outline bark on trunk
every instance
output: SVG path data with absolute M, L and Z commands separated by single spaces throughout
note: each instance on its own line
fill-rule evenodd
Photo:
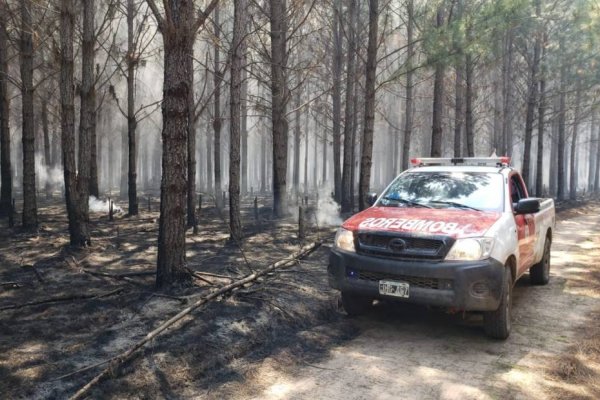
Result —
M 273 158 L 272 167 L 273 175 L 272 179 L 273 195 L 273 215 L 278 218 L 283 217 L 287 212 L 286 180 L 287 176 L 288 124 L 286 117 L 286 113 L 288 98 L 288 91 L 286 74 L 287 62 L 287 21 L 285 0 L 270 0 L 270 20 L 271 28 L 270 32 L 271 42 L 271 87 L 272 133 L 273 143 L 272 152 Z
M 79 206 L 87 223 L 89 220 L 89 206 L 91 163 L 91 155 L 92 137 L 91 132 L 95 117 L 94 63 L 94 7 L 93 0 L 83 0 L 83 21 L 82 44 L 82 77 L 80 95 L 80 117 L 79 132 L 78 155 L 78 177 L 77 182 L 80 205 Z
M 60 41 L 61 45 L 60 60 L 61 131 L 61 139 L 65 192 L 65 196 L 69 225 L 70 242 L 71 246 L 83 247 L 90 244 L 90 240 L 87 219 L 82 208 L 77 186 L 77 175 L 75 155 L 75 121 L 74 98 L 74 66 L 73 51 L 74 23 L 75 17 L 73 12 L 75 8 L 73 0 L 61 0 L 60 19 Z
M 598 129 L 596 137 L 597 137 L 596 148 L 597 148 L 596 155 L 596 164 L 594 180 L 594 192 L 597 193 L 600 191 L 600 124 L 598 124 Z
M 11 150 L 9 121 L 10 115 L 10 100 L 8 94 L 8 53 L 8 37 L 6 29 L 6 13 L 5 6 L 0 6 L 0 217 L 8 215 L 12 209 L 12 190 L 13 186 L 12 181 Z
M 300 137 L 301 133 L 300 120 L 300 91 L 298 87 L 295 98 L 294 111 L 294 124 L 293 137 L 294 139 L 293 152 L 294 150 L 293 159 L 292 184 L 293 188 L 293 195 L 298 196 L 299 192 L 300 176 L 300 149 L 301 141 Z
M 352 124 L 353 112 L 354 82 L 356 78 L 355 73 L 356 43 L 356 23 L 357 19 L 356 0 L 349 0 L 348 9 L 348 17 L 349 21 L 347 35 L 348 36 L 346 88 L 344 135 L 343 164 L 341 186 L 341 211 L 343 213 L 352 211 L 352 192 L 351 169 L 353 168 L 352 161 L 352 153 L 354 150 L 352 147 L 352 134 L 353 128 Z
M 467 157 L 475 157 L 475 150 L 474 139 L 475 135 L 474 131 L 475 123 L 473 110 L 473 106 L 475 95 L 475 89 L 473 83 L 474 67 L 475 67 L 472 55 L 468 53 L 465 57 L 465 79 L 466 83 L 465 94 L 465 132 L 467 148 Z
M 128 211 L 129 215 L 138 215 L 139 209 L 137 191 L 137 143 L 136 136 L 137 120 L 135 110 L 135 72 L 138 60 L 136 53 L 134 26 L 134 21 L 136 10 L 134 0 L 127 0 L 127 28 L 128 32 L 127 45 L 128 51 L 127 56 L 127 147 L 128 151 L 127 158 L 128 162 L 127 175 Z
M 570 200 L 575 200 L 577 195 L 577 176 L 578 172 L 577 153 L 578 148 L 577 146 L 578 132 L 580 120 L 581 97 L 582 95 L 581 80 L 578 80 L 577 83 L 575 104 L 573 128 L 571 139 L 570 160 L 570 173 L 569 188 L 570 186 L 569 196 Z
M 241 190 L 244 194 L 248 193 L 248 182 L 249 178 L 248 163 L 248 135 L 247 122 L 248 118 L 247 105 L 248 83 L 247 71 L 245 67 L 247 60 L 247 47 L 246 42 L 244 39 L 241 44 L 242 50 L 242 72 L 241 93 L 240 97 L 241 103 L 241 161 Z M 245 26 L 244 33 L 248 30 Z
M 564 199 L 566 190 L 566 184 L 565 180 L 566 176 L 565 169 L 565 162 L 564 158 L 565 154 L 565 135 L 566 101 L 566 66 L 564 60 L 561 65 L 560 76 L 560 85 L 558 121 L 558 139 L 557 148 L 558 154 L 556 162 L 557 162 L 557 197 L 560 201 Z M 560 49 L 564 50 L 564 44 L 561 40 Z
M 332 100 L 332 115 L 333 131 L 332 135 L 333 145 L 333 159 L 334 181 L 334 196 L 337 202 L 341 202 L 341 105 L 341 79 L 343 64 L 343 59 L 342 55 L 343 49 L 343 45 L 342 36 L 340 32 L 341 4 L 341 0 L 334 1 L 333 19 L 333 44 L 332 73 L 333 77 Z
M 23 209 L 22 220 L 23 228 L 28 229 L 36 229 L 38 225 L 38 221 L 36 197 L 35 158 L 34 106 L 33 101 L 34 92 L 33 81 L 33 48 L 32 33 L 33 31 L 30 0 L 22 0 L 21 5 L 20 60 L 22 106 L 22 138 L 23 160 Z
M 522 178 L 529 190 L 531 188 L 531 181 L 530 177 L 531 163 L 531 148 L 533 132 L 534 115 L 538 94 L 538 70 L 540 61 L 541 41 L 541 36 L 538 34 L 534 44 L 533 53 L 533 58 L 531 63 L 527 98 L 527 102 L 525 126 L 524 149 L 523 155 L 522 174 Z M 537 14 L 539 18 L 539 1 Z
M 462 71 L 463 63 L 459 61 L 456 66 L 455 89 L 454 131 L 454 157 L 460 157 L 461 153 L 461 142 L 463 122 L 463 92 L 464 94 L 463 86 L 463 75 Z
M 545 96 L 545 79 L 541 78 L 540 81 L 540 90 L 538 114 L 538 130 L 537 153 L 536 178 L 536 197 L 543 197 L 543 166 L 544 144 L 544 140 Z
M 502 136 L 502 146 L 501 153 L 508 156 L 512 156 L 512 120 L 513 84 L 512 79 L 513 57 L 514 50 L 513 47 L 513 34 L 510 30 L 506 32 L 505 47 L 506 54 L 504 58 L 503 69 L 503 113 Z
M 243 58 L 243 48 L 245 20 L 246 6 L 246 0 L 234 0 L 234 17 L 231 59 L 230 80 L 230 137 L 229 192 L 230 220 L 229 220 L 231 240 L 237 241 L 242 238 L 242 229 L 240 219 L 240 156 L 241 106 L 240 101 L 242 92 L 241 87 L 242 83 L 241 74 Z
M 164 49 L 164 74 L 162 110 L 163 120 L 162 141 L 163 145 L 162 162 L 161 196 L 156 286 L 160 288 L 177 283 L 189 283 L 191 279 L 186 269 L 185 237 L 186 223 L 185 217 L 187 180 L 187 142 L 190 112 L 191 77 L 193 72 L 189 58 L 192 50 L 195 34 L 192 29 L 194 14 L 193 0 L 181 0 L 179 3 L 169 1 L 166 5 L 169 22 L 162 26 Z
M 361 143 L 361 158 L 359 184 L 359 209 L 363 210 L 369 207 L 367 197 L 369 190 L 372 161 L 373 136 L 374 124 L 375 100 L 375 86 L 377 62 L 377 51 L 378 17 L 379 13 L 378 4 L 378 0 L 369 0 L 369 35 L 367 52 L 365 94 L 365 103 L 364 126 L 363 137 Z
M 407 67 L 406 82 L 406 92 L 404 133 L 402 155 L 402 169 L 404 170 L 408 168 L 410 153 L 410 148 L 413 124 L 413 75 L 412 66 L 414 55 L 413 31 L 414 19 L 414 0 L 407 0 L 407 56 L 406 63 Z
M 44 160 L 43 165 L 48 173 L 52 167 L 51 156 L 50 144 L 50 140 L 48 114 L 48 93 L 44 93 L 43 97 L 41 100 L 41 112 L 42 128 L 44 152 Z M 45 186 L 46 197 L 47 199 L 51 198 L 52 190 L 50 179 L 46 179 Z
M 216 7 L 214 15 L 214 33 L 215 37 L 214 58 L 214 105 L 213 128 L 214 134 L 213 149 L 214 193 L 216 206 L 222 208 L 222 201 L 221 166 L 221 131 L 222 127 L 221 108 L 221 85 L 223 78 L 223 73 L 220 64 L 220 51 L 218 45 L 220 34 L 220 16 L 219 7 Z
M 445 68 L 441 61 L 438 61 L 435 66 L 433 97 L 432 133 L 431 138 L 431 157 L 442 157 L 442 137 L 443 133 L 442 129 L 444 88 L 444 76 Z M 440 5 L 437 11 L 436 22 L 436 26 L 439 30 L 443 26 L 444 20 L 444 14 L 443 5 Z

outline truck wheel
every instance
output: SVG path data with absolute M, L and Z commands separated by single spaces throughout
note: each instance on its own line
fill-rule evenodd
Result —
M 494 311 L 484 312 L 484 329 L 486 334 L 492 338 L 504 340 L 509 336 L 511 328 L 512 300 L 512 288 L 513 286 L 511 269 L 507 266 L 505 269 L 501 301 L 498 309 Z
M 550 258 L 551 240 L 547 237 L 545 241 L 544 248 L 544 252 L 541 261 L 530 268 L 530 280 L 532 284 L 537 285 L 545 285 L 549 282 L 550 268 Z
M 366 313 L 372 304 L 372 299 L 368 297 L 356 294 L 345 292 L 341 293 L 342 304 L 344 309 L 349 316 L 357 316 Z

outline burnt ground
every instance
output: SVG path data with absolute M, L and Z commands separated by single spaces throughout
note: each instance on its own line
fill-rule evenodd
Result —
M 449 360 L 447 375 L 456 369 L 460 349 L 469 348 L 473 360 L 493 357 L 493 361 L 460 366 L 462 371 L 476 380 L 481 369 L 501 376 L 522 373 L 520 358 L 524 348 L 544 349 L 546 345 L 540 334 L 530 335 L 529 323 L 516 324 L 518 332 L 501 347 L 484 337 L 480 326 L 458 317 L 411 307 L 398 310 L 381 307 L 370 317 L 348 320 L 339 310 L 337 294 L 328 288 L 326 278 L 327 256 L 336 227 L 323 227 L 309 222 L 307 242 L 320 240 L 325 244 L 301 262 L 193 312 L 173 328 L 152 341 L 129 362 L 90 392 L 92 398 L 310 398 L 320 393 L 319 382 L 332 382 L 331 389 L 346 398 L 385 397 L 386 378 L 376 378 L 363 388 L 363 380 L 385 372 L 387 358 L 378 359 L 378 353 L 412 342 L 409 359 L 420 365 L 431 357 L 433 367 L 441 368 L 440 353 Z M 295 218 L 280 222 L 271 221 L 265 198 L 259 200 L 260 223 L 255 222 L 251 199 L 246 199 L 244 210 L 245 239 L 242 251 L 228 242 L 228 228 L 211 204 L 201 212 L 200 234 L 187 233 L 189 268 L 209 274 L 194 280 L 194 286 L 169 292 L 155 292 L 154 287 L 158 212 L 148 211 L 144 197 L 138 218 L 119 214 L 110 222 L 105 212 L 92 214 L 93 246 L 85 251 L 69 251 L 63 204 L 57 200 L 45 202 L 40 206 L 41 228 L 35 236 L 0 225 L 0 392 L 4 398 L 66 398 L 95 376 L 105 365 L 84 370 L 124 351 L 193 300 L 250 272 L 243 256 L 255 271 L 283 258 L 300 249 Z M 571 302 L 561 300 L 555 315 L 568 314 L 573 333 L 551 332 L 553 349 L 532 379 L 546 376 L 548 381 L 557 382 L 553 392 L 573 398 L 575 389 L 598 384 L 598 371 L 589 368 L 600 355 L 597 339 L 599 327 Z M 553 296 L 572 291 L 594 297 L 598 283 L 597 270 L 582 262 L 580 270 L 571 271 L 573 257 L 582 254 L 594 258 L 597 240 L 580 244 L 575 236 L 562 235 L 576 244 L 559 244 L 557 255 L 565 259 L 550 287 L 533 290 L 520 281 L 521 303 L 529 304 L 528 295 L 543 294 L 544 304 L 553 304 Z M 579 221 L 596 222 L 600 206 L 595 202 L 561 204 L 560 228 L 575 235 Z M 447 392 L 429 388 L 420 392 L 416 383 L 403 388 L 409 393 L 436 396 Z M 459 382 L 440 374 L 434 387 L 455 388 Z M 489 392 L 528 396 L 532 392 L 497 389 Z M 541 307 L 534 302 L 519 313 Z M 339 353 L 351 355 L 337 363 Z M 158 210 L 157 199 L 152 200 L 152 210 Z M 397 375 L 396 383 L 410 378 Z M 433 380 L 420 378 L 421 384 Z
M 145 197 L 140 207 L 145 209 L 136 218 L 118 214 L 110 222 L 105 212 L 91 214 L 93 246 L 83 251 L 74 251 L 68 248 L 67 224 L 63 204 L 58 200 L 42 202 L 40 209 L 41 226 L 38 233 L 30 234 L 7 228 L 5 219 L 0 226 L 0 389 L 3 398 L 66 398 L 96 375 L 103 366 L 81 371 L 85 367 L 97 364 L 123 351 L 194 300 L 214 289 L 286 257 L 310 241 L 322 241 L 324 245 L 294 266 L 277 272 L 195 311 L 172 329 L 155 339 L 130 362 L 90 392 L 92 397 L 115 398 L 144 398 L 211 397 L 211 391 L 223 384 L 243 381 L 251 373 L 254 362 L 274 353 L 286 354 L 295 362 L 311 363 L 326 353 L 325 349 L 354 335 L 357 329 L 338 312 L 337 296 L 326 286 L 326 262 L 335 227 L 319 227 L 310 215 L 305 241 L 298 240 L 296 219 L 280 222 L 270 221 L 270 209 L 263 206 L 267 199 L 259 199 L 259 220 L 257 224 L 251 199 L 246 199 L 243 218 L 246 236 L 242 252 L 237 245 L 229 243 L 227 225 L 214 207 L 204 208 L 201 213 L 199 234 L 187 233 L 188 268 L 208 274 L 194 280 L 194 286 L 165 293 L 154 290 L 158 212 L 148 211 Z M 150 207 L 158 211 L 158 202 L 154 199 Z

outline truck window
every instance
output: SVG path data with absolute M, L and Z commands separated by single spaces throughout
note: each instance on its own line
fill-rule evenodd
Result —
M 469 209 L 481 211 L 503 211 L 504 188 L 502 175 L 498 173 L 484 172 L 418 171 L 403 173 L 393 182 L 382 196 L 376 206 L 389 207 L 416 207 Z

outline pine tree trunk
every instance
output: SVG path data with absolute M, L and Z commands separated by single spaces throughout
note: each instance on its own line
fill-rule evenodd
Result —
M 463 63 L 459 61 L 456 66 L 455 91 L 455 99 L 454 122 L 454 157 L 461 157 L 461 144 L 463 120 L 463 92 L 464 94 L 463 85 L 463 75 L 462 71 Z
M 513 34 L 510 30 L 506 32 L 505 47 L 506 55 L 504 56 L 504 60 L 502 73 L 503 85 L 503 111 L 502 134 L 502 143 L 501 154 L 511 156 L 513 143 L 512 136 L 512 120 L 513 84 L 512 79 L 513 57 L 514 53 L 513 44 Z
M 366 71 L 365 96 L 364 129 L 361 144 L 361 158 L 359 184 L 359 209 L 363 210 L 369 207 L 367 196 L 369 191 L 372 161 L 373 137 L 374 124 L 376 80 L 377 58 L 378 14 L 379 16 L 378 0 L 369 0 L 369 35 L 367 52 Z
M 247 127 L 248 115 L 247 105 L 248 89 L 248 78 L 245 66 L 247 62 L 247 48 L 246 41 L 242 40 L 242 52 L 243 58 L 241 90 L 240 101 L 241 99 L 241 180 L 241 190 L 243 194 L 248 193 L 249 184 L 248 183 L 249 179 L 248 162 L 248 131 Z M 244 32 L 248 29 L 245 27 Z
M 128 151 L 127 158 L 127 181 L 128 203 L 128 211 L 129 215 L 138 215 L 139 209 L 137 191 L 137 142 L 136 138 L 137 120 L 135 113 L 135 73 L 138 60 L 135 53 L 134 20 L 136 11 L 134 0 L 127 0 L 127 46 L 128 50 L 127 65 L 127 147 Z
M 91 162 L 92 128 L 94 124 L 95 116 L 96 112 L 94 80 L 94 7 L 93 0 L 83 0 L 83 13 L 82 54 L 81 69 L 82 75 L 80 95 L 80 117 L 79 132 L 78 155 L 78 177 L 77 181 L 80 207 L 84 218 L 88 223 L 89 219 L 89 203 L 91 176 Z
M 578 131 L 580 122 L 581 112 L 580 113 L 582 91 L 581 84 L 581 80 L 577 80 L 576 94 L 574 115 L 573 130 L 571 138 L 570 161 L 570 181 L 569 179 L 570 187 L 569 196 L 570 200 L 575 200 L 577 196 L 577 177 L 578 173 L 577 154 L 578 146 L 577 148 Z
M 183 0 L 178 3 L 172 2 L 168 3 L 169 22 L 163 27 L 164 57 L 164 74 L 162 111 L 163 117 L 162 144 L 163 142 L 162 161 L 161 200 L 160 211 L 156 286 L 160 288 L 178 283 L 188 283 L 191 279 L 186 269 L 185 235 L 186 225 L 187 163 L 187 143 L 190 112 L 191 77 L 193 73 L 189 59 L 192 52 L 195 35 L 191 28 L 194 14 L 193 0 Z
M 594 188 L 594 174 L 595 164 L 597 160 L 597 153 L 595 153 L 595 146 L 597 138 L 594 138 L 597 121 L 597 111 L 594 107 L 591 111 L 590 135 L 588 158 L 588 172 L 587 187 L 589 192 L 593 192 Z
M 442 157 L 442 137 L 443 133 L 442 128 L 444 92 L 444 67 L 441 62 L 437 62 L 435 66 L 433 97 L 432 133 L 431 138 L 431 157 Z M 443 3 L 438 9 L 436 19 L 436 26 L 439 30 L 443 26 L 444 20 L 444 16 Z
M 6 216 L 11 212 L 12 206 L 12 191 L 13 187 L 12 180 L 11 154 L 10 131 L 9 127 L 10 111 L 10 99 L 8 93 L 8 53 L 8 35 L 6 29 L 6 5 L 0 5 L 0 217 Z
M 242 83 L 241 74 L 243 58 L 243 44 L 245 32 L 246 0 L 234 0 L 234 16 L 231 60 L 230 77 L 230 134 L 229 193 L 230 217 L 229 222 L 231 239 L 238 242 L 242 237 L 242 229 L 240 219 L 240 156 L 241 106 L 240 101 L 242 92 L 241 87 Z
M 23 210 L 22 221 L 24 229 L 36 229 L 38 225 L 37 204 L 36 200 L 35 153 L 34 110 L 33 63 L 33 46 L 32 35 L 33 29 L 31 11 L 31 0 L 22 0 L 21 6 L 20 61 L 21 83 L 22 107 L 22 138 L 23 160 Z
M 407 66 L 406 83 L 405 119 L 401 169 L 405 170 L 408 168 L 409 164 L 411 137 L 412 139 L 413 117 L 413 74 L 414 42 L 413 36 L 414 24 L 414 0 L 407 0 L 407 49 L 406 62 Z
M 187 219 L 187 228 L 193 228 L 194 235 L 198 233 L 196 217 L 196 146 L 196 125 L 197 121 L 195 117 L 195 111 L 193 105 L 195 104 L 194 95 L 193 54 L 193 44 L 190 50 L 191 54 L 188 58 L 188 63 L 190 64 L 187 68 L 192 72 L 189 78 L 190 82 L 189 101 L 190 106 L 189 109 L 190 114 L 189 116 L 188 131 L 187 154 L 187 205 L 186 209 Z
M 270 20 L 271 28 L 270 32 L 271 42 L 271 86 L 272 136 L 273 141 L 272 154 L 273 158 L 272 167 L 273 175 L 272 179 L 273 195 L 273 215 L 278 218 L 283 217 L 287 212 L 286 180 L 287 176 L 288 126 L 286 115 L 288 96 L 288 91 L 286 75 L 287 61 L 287 21 L 285 0 L 270 0 Z
M 213 128 L 214 134 L 213 151 L 214 189 L 215 201 L 218 208 L 222 208 L 222 201 L 221 166 L 221 131 L 222 127 L 221 108 L 221 85 L 223 78 L 223 72 L 221 71 L 220 60 L 219 40 L 221 27 L 220 26 L 220 11 L 218 6 L 214 14 L 214 33 L 215 37 L 214 58 L 214 105 Z
M 213 170 L 213 137 L 211 134 L 210 126 L 207 126 L 206 131 L 206 189 L 209 194 L 213 193 L 213 179 L 214 175 Z
M 352 153 L 354 149 L 352 146 L 352 134 L 353 128 L 352 124 L 353 112 L 354 82 L 356 78 L 355 69 L 356 47 L 356 31 L 357 11 L 356 0 L 348 0 L 348 25 L 347 32 L 348 40 L 346 78 L 346 90 L 344 128 L 343 132 L 344 136 L 343 163 L 341 186 L 341 213 L 352 211 L 352 199 L 353 195 L 352 188 L 352 176 L 351 169 L 354 167 L 352 163 Z
M 600 124 L 598 124 L 598 129 L 596 137 L 597 137 L 596 148 L 596 162 L 594 180 L 594 192 L 599 194 L 600 190 Z
M 522 170 L 522 178 L 528 188 L 531 189 L 531 181 L 530 177 L 531 163 L 531 150 L 533 131 L 534 115 L 538 94 L 538 72 L 540 60 L 541 42 L 541 37 L 538 33 L 533 50 L 533 59 L 531 63 L 528 88 L 525 127 L 524 148 Z M 538 18 L 539 16 L 539 7 L 538 9 Z
M 537 197 L 543 197 L 543 162 L 544 148 L 545 108 L 545 78 L 541 77 L 540 81 L 539 97 L 538 120 L 538 130 L 537 153 L 536 180 L 535 188 L 536 188 L 535 192 Z
M 333 14 L 333 43 L 332 74 L 333 78 L 332 99 L 332 114 L 333 131 L 332 135 L 333 145 L 333 161 L 334 183 L 334 196 L 337 202 L 341 202 L 341 105 L 341 80 L 343 65 L 343 59 L 342 55 L 343 49 L 343 45 L 342 36 L 340 32 L 341 6 L 341 0 L 335 0 Z
M 300 88 L 296 88 L 297 92 L 295 97 L 294 112 L 294 124 L 293 137 L 294 141 L 293 148 L 294 153 L 293 156 L 293 164 L 292 179 L 293 193 L 296 197 L 300 192 L 299 188 L 300 182 L 300 149 L 301 141 L 300 134 L 301 136 L 300 115 Z
M 61 46 L 60 57 L 60 86 L 61 108 L 61 142 L 65 191 L 65 196 L 69 225 L 70 242 L 71 246 L 83 247 L 90 244 L 90 239 L 87 218 L 84 212 L 78 191 L 76 162 L 75 157 L 75 119 L 74 96 L 74 64 L 73 53 L 74 25 L 75 17 L 73 11 L 75 9 L 73 0 L 61 0 L 60 19 L 60 42 Z
M 465 92 L 465 131 L 467 150 L 467 157 L 475 157 L 475 147 L 474 143 L 475 135 L 475 123 L 473 110 L 473 106 L 475 95 L 475 89 L 473 84 L 474 68 L 474 62 L 471 54 L 467 53 L 465 57 L 465 81 L 466 85 Z
M 563 60 L 560 71 L 560 77 L 558 121 L 558 138 L 557 149 L 558 155 L 556 160 L 557 164 L 557 198 L 562 201 L 565 197 L 566 188 L 565 155 L 565 136 L 566 102 L 566 66 Z M 562 41 L 559 48 L 564 50 L 564 45 Z

